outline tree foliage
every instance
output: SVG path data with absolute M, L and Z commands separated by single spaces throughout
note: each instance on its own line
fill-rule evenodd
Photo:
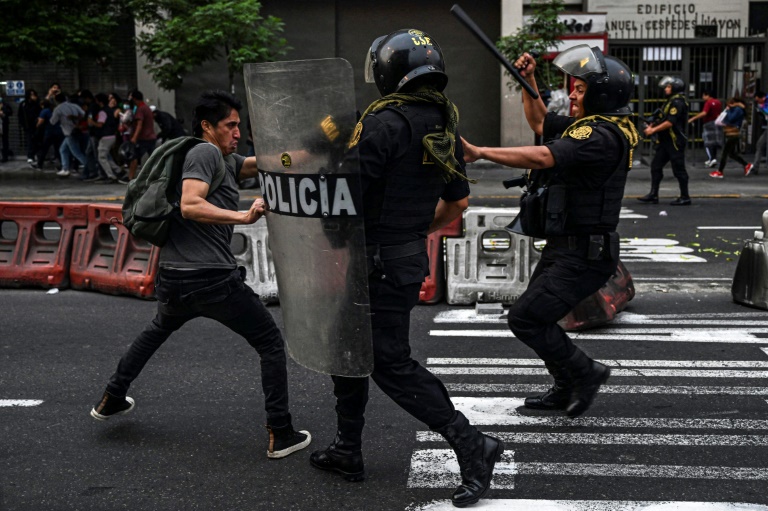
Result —
M 281 37 L 284 22 L 273 16 L 262 17 L 259 13 L 262 4 L 257 0 L 222 0 L 211 2 L 196 0 L 131 0 L 131 5 L 135 18 L 150 29 L 137 37 L 138 47 L 148 61 L 146 69 L 160 86 L 168 90 L 178 88 L 186 75 L 205 62 L 224 57 L 227 63 L 230 88 L 234 88 L 234 75 L 241 72 L 245 63 L 273 61 L 287 51 L 286 40 Z
M 567 32 L 566 26 L 558 20 L 558 14 L 564 10 L 563 0 L 534 0 L 532 4 L 532 15 L 529 23 L 518 29 L 514 35 L 501 37 L 497 43 L 499 49 L 512 63 L 525 52 L 535 52 L 542 56 L 546 55 L 552 48 L 556 48 L 562 41 L 558 39 Z M 553 79 L 559 72 L 549 61 L 537 60 L 537 70 L 540 78 L 537 82 L 540 87 L 550 88 L 553 84 Z M 508 86 L 512 89 L 513 83 L 509 81 Z
M 1 5 L 5 15 L 0 18 L 0 71 L 18 70 L 23 63 L 56 63 L 75 66 L 84 61 L 107 62 L 113 49 L 112 34 L 119 23 L 127 21 L 123 15 L 125 3 L 121 0 L 90 0 L 86 1 L 64 0 L 4 0 Z

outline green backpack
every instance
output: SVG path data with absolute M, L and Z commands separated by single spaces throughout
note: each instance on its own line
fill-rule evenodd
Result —
M 123 224 L 133 235 L 161 248 L 167 240 L 171 216 L 180 210 L 180 196 L 178 192 L 178 184 L 181 179 L 185 159 L 188 152 L 196 145 L 207 141 L 194 137 L 186 136 L 169 140 L 156 149 L 144 164 L 138 175 L 128 185 L 122 208 Z M 208 194 L 212 193 L 222 182 L 226 174 L 225 162 L 222 156 L 211 183 Z

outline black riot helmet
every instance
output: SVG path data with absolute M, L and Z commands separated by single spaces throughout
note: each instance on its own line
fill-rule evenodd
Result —
M 374 40 L 368 52 L 365 67 L 365 80 L 369 83 L 375 83 L 382 96 L 408 89 L 415 83 L 421 84 L 430 83 L 440 92 L 447 86 L 448 77 L 445 73 L 445 63 L 442 52 L 437 42 L 424 32 L 414 29 L 401 29 Z
M 562 52 L 553 60 L 553 64 L 568 75 L 585 81 L 587 87 L 583 102 L 585 112 L 592 114 L 602 114 L 620 116 L 630 115 L 628 104 L 634 91 L 634 80 L 631 71 L 625 63 L 619 59 L 609 56 L 604 56 L 601 49 L 584 44 L 575 46 Z
M 659 83 L 659 87 L 663 89 L 667 87 L 665 86 L 671 85 L 673 94 L 677 93 L 681 93 L 685 90 L 685 85 L 682 79 L 678 77 L 668 76 L 664 76 Z

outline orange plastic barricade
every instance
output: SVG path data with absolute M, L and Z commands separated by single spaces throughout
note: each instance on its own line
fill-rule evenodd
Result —
M 461 215 L 448 225 L 430 234 L 427 239 L 427 250 L 429 258 L 429 265 L 430 275 L 427 276 L 422 284 L 419 299 L 421 304 L 434 304 L 443 300 L 446 286 L 445 277 L 444 250 L 444 237 L 458 237 L 462 235 L 463 225 L 463 220 Z
M 2 202 L 0 206 L 0 287 L 20 287 L 33 286 L 65 288 L 69 286 L 69 275 L 72 239 L 75 228 L 85 227 L 87 223 L 87 204 L 65 203 Z
M 146 299 L 154 298 L 154 280 L 157 270 L 160 249 L 131 235 L 123 225 L 120 205 L 93 204 L 88 206 L 88 224 L 87 229 L 78 230 L 75 235 L 70 273 L 72 289 L 93 290 L 109 294 L 134 296 Z
M 598 326 L 607 323 L 615 318 L 617 314 L 626 308 L 628 302 L 635 297 L 635 289 L 631 275 L 620 260 L 616 272 L 602 288 L 592 295 L 581 302 L 567 315 L 558 324 L 567 331 L 582 330 Z

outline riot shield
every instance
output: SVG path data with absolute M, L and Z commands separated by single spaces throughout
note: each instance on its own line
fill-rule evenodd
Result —
M 351 65 L 344 59 L 323 59 L 246 65 L 244 71 L 250 119 L 262 193 L 267 209 L 268 240 L 274 261 L 286 341 L 290 356 L 303 366 L 322 373 L 347 376 L 368 376 L 373 368 L 373 359 L 364 229 L 361 200 L 359 162 L 355 155 L 348 154 L 348 144 L 356 126 L 355 98 Z

